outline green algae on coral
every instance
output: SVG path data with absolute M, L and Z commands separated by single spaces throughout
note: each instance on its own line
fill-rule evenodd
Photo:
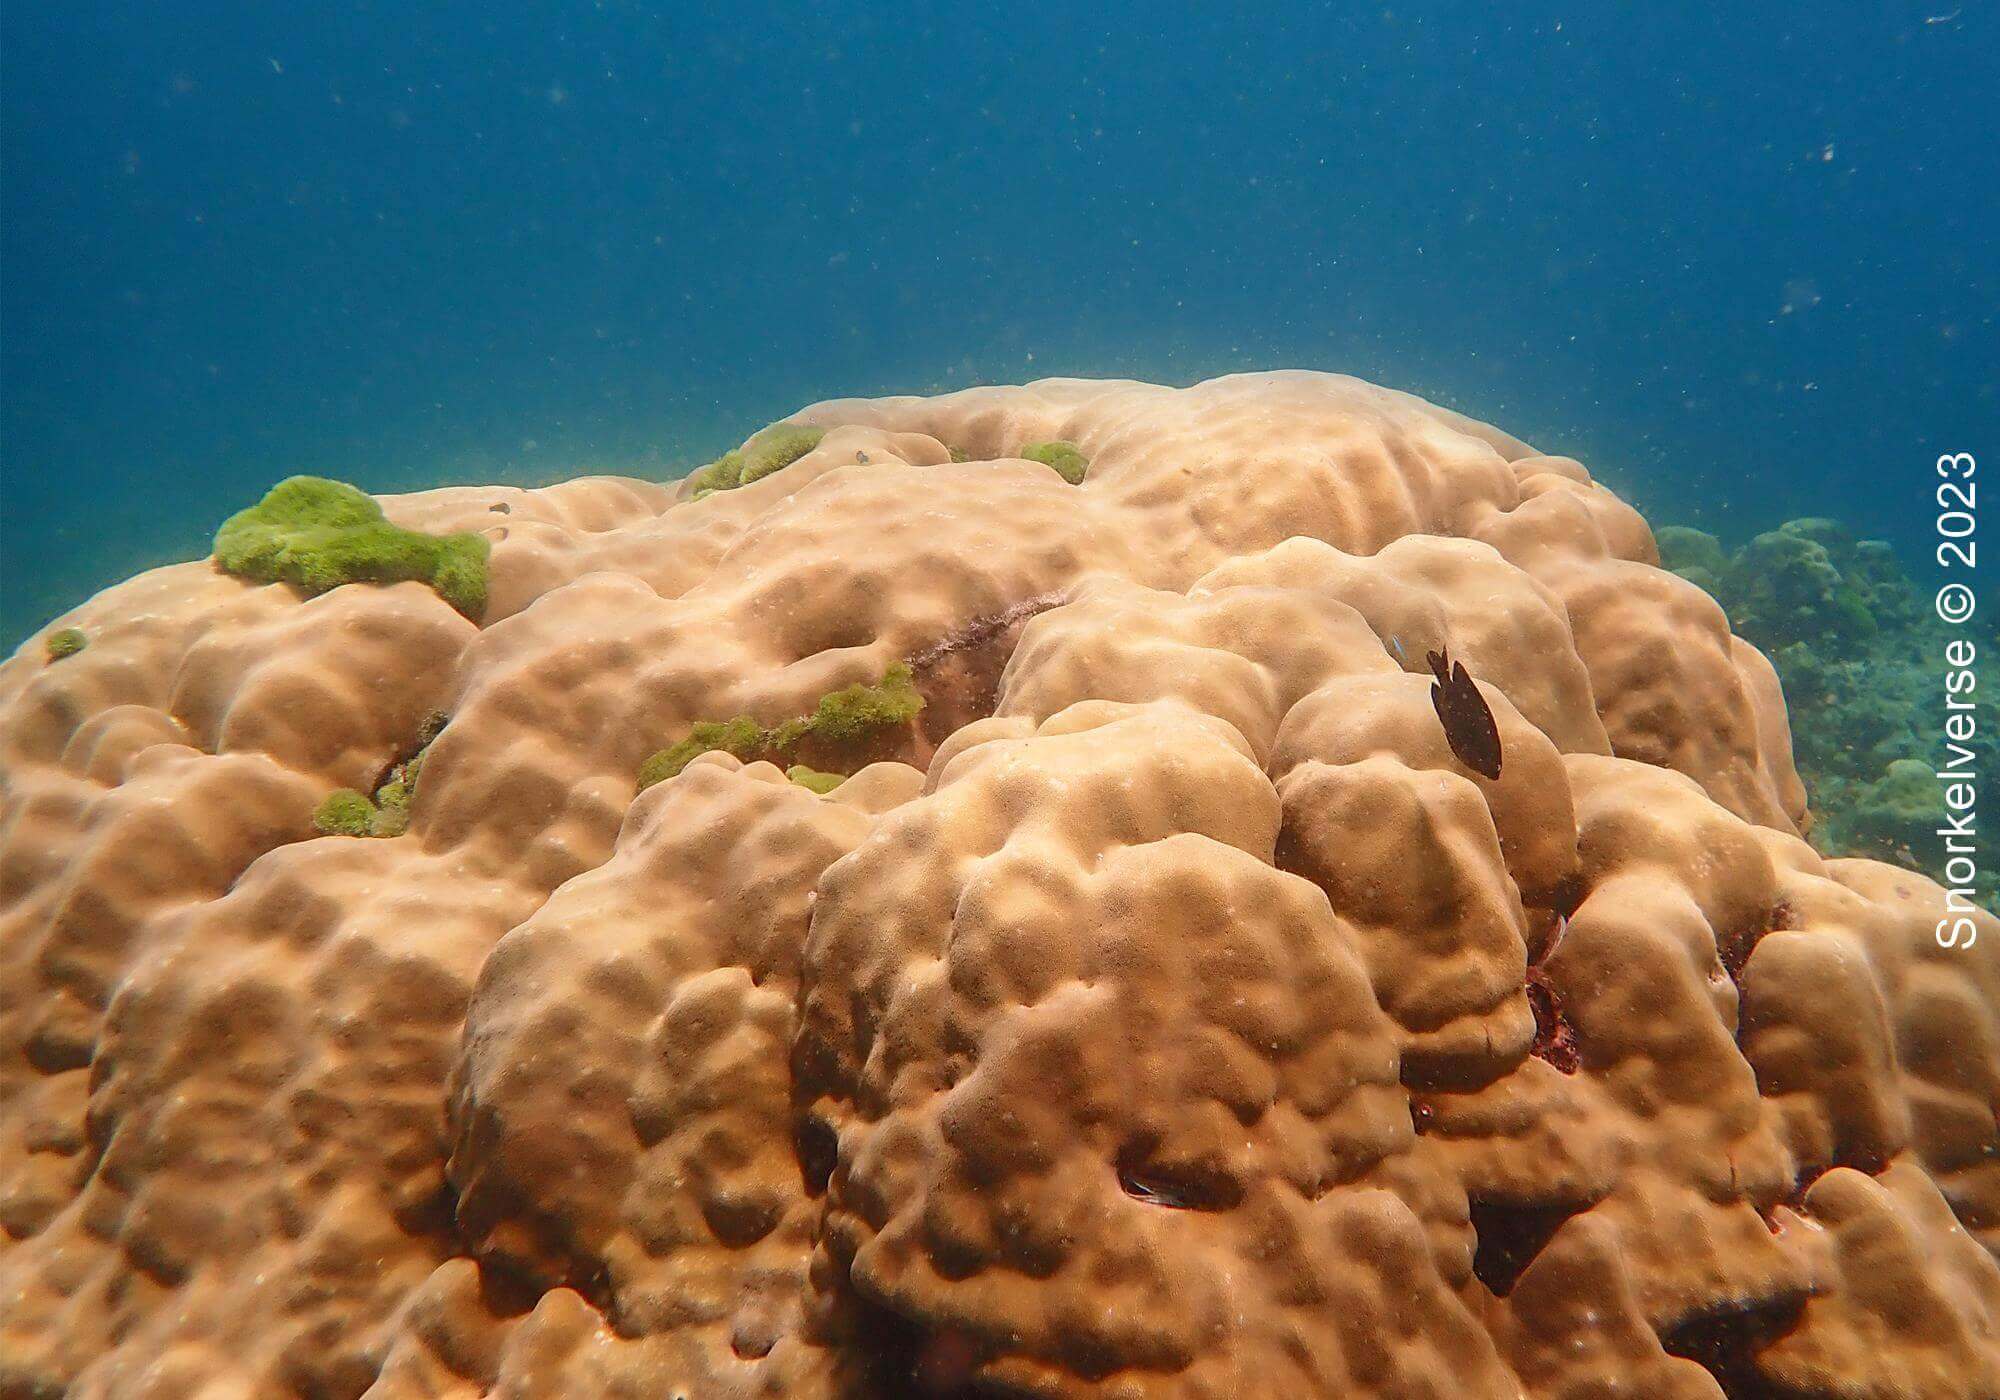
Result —
M 419 726 L 415 751 L 409 759 L 392 767 L 374 794 L 377 813 L 370 834 L 376 836 L 397 836 L 407 831 L 417 786 L 430 746 L 441 734 L 450 717 L 443 712 L 434 710 L 429 713 Z
M 801 764 L 795 764 L 786 769 L 786 776 L 790 781 L 819 795 L 827 795 L 845 781 L 846 775 L 818 771 Z
M 779 757 L 808 737 L 836 745 L 860 742 L 886 730 L 910 723 L 925 705 L 907 665 L 899 662 L 889 666 L 881 681 L 871 685 L 858 683 L 821 697 L 813 712 L 767 728 L 746 714 L 724 721 L 705 721 L 695 724 L 686 738 L 650 756 L 640 768 L 638 785 L 642 790 L 679 773 L 697 757 L 708 752 L 725 751 L 744 762 Z
M 324 800 L 315 815 L 315 824 L 324 834 L 377 837 L 400 836 L 407 831 L 416 788 L 428 749 L 450 718 L 441 711 L 432 711 L 419 728 L 416 752 L 407 760 L 393 766 L 370 798 L 352 789 L 339 789 Z
M 1020 457 L 1050 466 L 1070 485 L 1081 485 L 1089 466 L 1089 461 L 1074 443 L 1061 440 L 1024 444 L 1019 453 Z
M 797 424 L 778 424 L 759 432 L 742 450 L 743 460 L 739 475 L 740 485 L 748 485 L 799 460 L 817 447 L 825 435 L 825 429 Z
M 925 706 L 907 665 L 897 663 L 888 668 L 881 682 L 871 686 L 857 683 L 821 698 L 804 731 L 835 743 L 855 742 L 879 730 L 909 723 Z
M 46 660 L 53 662 L 72 656 L 86 648 L 89 639 L 80 628 L 68 627 L 50 634 L 45 641 Z
M 377 790 L 375 797 L 377 812 L 370 834 L 378 836 L 402 835 L 407 829 L 417 781 L 425 754 L 420 750 L 412 759 L 392 770 L 390 776 Z
M 752 436 L 741 448 L 732 450 L 689 476 L 690 499 L 697 500 L 714 493 L 747 485 L 789 466 L 817 447 L 825 434 L 825 429 L 799 424 L 782 422 L 768 426 Z
M 453 608 L 476 622 L 486 606 L 489 541 L 477 533 L 464 532 L 441 536 L 403 529 L 388 522 L 378 502 L 351 485 L 318 477 L 296 476 L 276 484 L 259 503 L 225 520 L 214 540 L 214 558 L 225 571 L 266 582 L 285 581 L 317 594 L 350 582 L 427 582 Z
M 773 745 L 769 742 L 770 733 L 749 716 L 739 716 L 727 721 L 707 721 L 696 723 L 687 738 L 650 756 L 640 768 L 639 784 L 642 789 L 679 773 L 695 758 L 707 752 L 727 752 L 745 762 L 751 761 Z
M 342 788 L 329 793 L 315 810 L 313 820 L 315 828 L 326 836 L 371 836 L 377 813 L 375 806 L 365 795 L 353 789 Z

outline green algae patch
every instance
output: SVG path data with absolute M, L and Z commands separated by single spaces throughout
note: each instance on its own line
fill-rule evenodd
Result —
M 775 761 L 806 740 L 831 746 L 854 745 L 911 722 L 925 705 L 907 665 L 899 662 L 889 667 L 880 681 L 871 685 L 857 683 L 821 697 L 813 712 L 766 728 L 750 716 L 696 723 L 685 739 L 648 757 L 638 773 L 641 790 L 678 774 L 701 753 L 724 751 L 747 763 L 761 758 Z M 794 764 L 788 775 L 805 786 L 813 786 L 796 776 L 800 771 L 817 779 L 840 778 Z
M 45 642 L 46 659 L 51 663 L 75 655 L 88 646 L 88 638 L 80 628 L 71 627 L 61 629 L 49 635 Z
M 373 834 L 373 825 L 378 811 L 365 795 L 353 789 L 342 788 L 330 793 L 315 810 L 313 820 L 315 828 L 324 835 L 361 837 Z
M 791 782 L 822 796 L 831 793 L 844 781 L 846 775 L 818 771 L 801 764 L 795 764 L 786 769 L 786 776 Z
M 476 622 L 486 606 L 489 542 L 480 534 L 465 532 L 442 536 L 404 529 L 388 522 L 378 502 L 351 485 L 319 477 L 296 476 L 276 484 L 259 503 L 225 520 L 214 540 L 214 558 L 226 572 L 266 582 L 287 582 L 317 594 L 350 582 L 426 582 L 457 611 Z
M 717 751 L 728 752 L 745 762 L 753 761 L 770 747 L 770 733 L 748 716 L 739 716 L 729 721 L 696 723 L 687 738 L 650 756 L 640 768 L 639 784 L 642 789 L 679 773 L 695 758 L 705 753 Z
M 865 739 L 877 731 L 910 723 L 922 709 L 925 702 L 915 687 L 909 667 L 899 662 L 889 668 L 881 682 L 871 686 L 856 684 L 822 697 L 807 724 L 806 733 L 834 743 L 850 743 Z
M 777 423 L 760 430 L 741 448 L 733 450 L 694 472 L 689 478 L 692 500 L 753 483 L 794 463 L 817 447 L 825 434 L 825 429 L 792 423 Z
M 407 830 L 417 782 L 425 755 L 421 751 L 410 760 L 393 769 L 389 777 L 377 790 L 375 796 L 376 814 L 370 834 L 378 836 L 400 835 Z
M 1075 444 L 1062 440 L 1025 444 L 1018 453 L 1020 457 L 1050 466 L 1070 485 L 1080 485 L 1084 479 L 1090 462 Z
M 409 759 L 393 766 L 375 791 L 372 799 L 353 789 L 338 789 L 322 801 L 314 816 L 315 827 L 324 834 L 364 837 L 390 837 L 402 835 L 407 830 L 419 776 L 429 747 L 448 721 L 448 715 L 433 711 L 419 729 L 416 752 Z

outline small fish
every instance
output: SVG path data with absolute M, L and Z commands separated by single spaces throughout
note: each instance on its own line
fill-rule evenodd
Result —
M 1400 663 L 1407 667 L 1408 663 L 1406 654 L 1399 637 L 1392 635 L 1389 640 L 1394 652 Z
M 1146 1179 L 1128 1171 L 1121 1170 L 1119 1175 L 1120 1185 L 1127 1194 L 1141 1201 L 1175 1209 L 1189 1209 L 1192 1205 L 1190 1198 L 1166 1183 Z
M 1447 652 L 1427 652 L 1427 660 L 1436 678 L 1431 689 L 1432 702 L 1454 756 L 1467 767 L 1492 781 L 1500 776 L 1502 755 L 1500 739 L 1493 713 L 1461 662 L 1451 663 Z

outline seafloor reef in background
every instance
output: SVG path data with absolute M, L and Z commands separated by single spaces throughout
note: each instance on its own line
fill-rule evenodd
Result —
M 1947 856 L 1942 830 L 1953 820 L 1938 771 L 1945 761 L 1947 642 L 1970 633 L 1941 624 L 1886 542 L 1856 539 L 1843 523 L 1807 517 L 1755 537 L 1732 554 L 1706 532 L 1666 525 L 1657 531 L 1662 564 L 1703 587 L 1721 602 L 1736 632 L 1766 652 L 1780 673 L 1793 724 L 1794 757 L 1809 795 L 1814 820 L 1808 836 L 1823 853 L 1865 856 L 1915 866 L 1942 880 Z M 1987 626 L 1977 638 L 1979 688 L 1967 696 L 1977 727 L 1961 769 L 1979 780 L 2000 772 L 2000 711 L 1987 684 L 2000 641 Z M 1982 869 L 1976 888 L 1989 909 L 2000 892 L 1995 870 Z
M 2000 922 L 1968 913 L 1976 945 L 1940 947 L 1946 893 L 1910 869 L 1814 851 L 1776 672 L 1702 588 L 1661 567 L 1648 525 L 1579 466 L 1406 396 L 1338 376 L 1240 375 L 1183 390 L 1082 380 L 810 407 L 690 485 L 591 477 L 539 490 L 450 489 L 385 500 L 386 522 L 320 485 L 290 487 L 223 559 L 152 571 L 61 618 L 81 650 L 39 636 L 0 669 L 0 1394 L 30 1396 L 998 1396 L 1893 1400 L 2000 1395 Z M 1505 761 L 1490 782 L 1455 760 L 1430 698 L 1429 650 L 1463 661 L 1494 717 Z

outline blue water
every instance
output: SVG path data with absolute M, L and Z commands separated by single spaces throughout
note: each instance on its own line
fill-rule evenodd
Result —
M 0 9 L 0 472 L 0 640 L 10 643 L 104 583 L 149 564 L 202 554 L 216 522 L 282 474 L 308 469 L 383 490 L 451 480 L 539 481 L 598 466 L 670 476 L 809 399 L 1077 373 L 1189 380 L 1232 369 L 1292 364 L 1341 369 L 1419 391 L 1585 460 L 1654 515 L 1740 534 L 1802 512 L 1844 514 L 1925 558 L 1930 458 L 1948 446 L 1995 450 L 2000 162 L 1990 138 L 2000 26 L 1989 4 L 1647 6 L 1394 4 L 1267 11 L 1109 3 L 1089 7 L 677 5 L 70 3 Z

